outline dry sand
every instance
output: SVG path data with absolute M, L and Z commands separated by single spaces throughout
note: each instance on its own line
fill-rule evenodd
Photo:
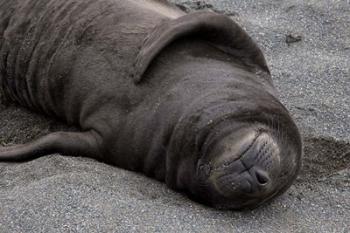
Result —
M 181 195 L 170 190 L 163 184 L 137 174 L 103 164 L 90 159 L 66 157 L 53 155 L 22 164 L 10 164 L 0 163 L 0 232 L 182 232 L 350 232 L 350 65 L 350 0 L 267 0 L 263 1 L 243 0 L 222 0 L 190 1 L 172 0 L 189 11 L 206 8 L 229 15 L 247 30 L 262 48 L 265 54 L 282 101 L 292 113 L 303 133 L 305 150 L 303 170 L 294 185 L 282 196 L 272 202 L 253 211 L 238 212 L 228 211 L 218 211 L 198 204 Z M 4 145 L 27 141 L 51 131 L 68 128 L 63 124 L 17 107 L 0 105 L 0 143 Z

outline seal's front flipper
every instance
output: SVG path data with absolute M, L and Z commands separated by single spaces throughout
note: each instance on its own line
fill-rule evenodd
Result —
M 240 26 L 229 18 L 229 17 L 212 12 L 204 11 L 200 12 L 191 13 L 175 19 L 165 20 L 154 28 L 145 39 L 137 56 L 131 71 L 131 75 L 135 84 L 141 83 L 143 75 L 154 58 L 167 46 L 178 39 L 188 37 L 196 37 L 209 43 L 218 49 L 234 57 L 238 58 L 249 67 L 255 67 L 269 74 L 269 71 L 265 59 L 261 51 L 256 44 Z
M 5 162 L 18 162 L 30 160 L 35 159 L 42 156 L 54 153 L 58 153 L 75 156 L 84 156 L 99 159 L 99 151 L 98 136 L 91 131 L 86 132 L 55 132 L 42 137 L 34 141 L 25 144 L 5 147 L 0 147 L 0 161 Z

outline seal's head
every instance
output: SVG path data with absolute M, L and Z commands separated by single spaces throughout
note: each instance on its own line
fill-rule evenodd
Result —
M 300 136 L 293 122 L 287 122 L 289 126 L 283 129 L 272 125 L 250 122 L 238 121 L 236 120 L 234 124 L 230 123 L 224 123 L 215 130 L 211 130 L 211 134 L 208 135 L 201 149 L 202 155 L 197 164 L 195 177 L 197 186 L 193 191 L 194 195 L 201 200 L 206 203 L 220 209 L 239 209 L 255 207 L 284 192 L 292 183 L 296 177 L 300 166 L 301 153 L 302 153 Z
M 264 56 L 253 40 L 235 23 L 229 17 L 208 12 L 199 12 L 186 15 L 164 23 L 156 28 L 146 40 L 133 68 L 137 72 L 133 75 L 135 83 L 140 83 L 144 73 L 152 60 L 163 48 L 168 47 L 159 58 L 159 65 L 165 73 L 156 77 L 164 77 L 164 87 L 169 88 L 166 96 L 162 96 L 164 109 L 159 119 L 170 122 L 164 129 L 166 151 L 165 180 L 169 187 L 185 191 L 196 199 L 218 208 L 233 209 L 241 209 L 247 207 L 254 207 L 285 191 L 296 177 L 300 165 L 301 151 L 301 141 L 299 133 L 287 110 L 278 100 Z M 158 63 L 154 64 L 153 71 L 155 71 Z M 168 73 L 175 66 L 176 71 Z M 164 64 L 169 64 L 166 70 Z M 173 56 L 174 60 L 168 60 Z

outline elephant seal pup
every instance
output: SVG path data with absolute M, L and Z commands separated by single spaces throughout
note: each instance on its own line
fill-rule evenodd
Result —
M 165 1 L 117 0 L 0 0 L 0 70 L 1 92 L 8 99 L 34 110 L 57 117 L 80 127 L 81 132 L 55 132 L 26 144 L 0 148 L 0 161 L 23 161 L 54 153 L 91 157 L 122 168 L 140 172 L 165 182 L 171 188 L 185 192 L 196 200 L 218 208 L 235 209 L 252 208 L 285 191 L 295 178 L 299 169 L 302 150 L 300 135 L 290 115 L 277 98 L 265 60 L 259 48 L 245 32 L 228 17 L 210 12 L 199 12 L 187 14 Z

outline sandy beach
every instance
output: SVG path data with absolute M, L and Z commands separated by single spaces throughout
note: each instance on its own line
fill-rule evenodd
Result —
M 12 164 L 8 163 L 0 163 L 0 232 L 181 232 L 350 232 L 350 16 L 350 0 L 258 0 L 217 0 L 195 1 L 171 0 L 187 11 L 207 9 L 228 15 L 243 27 L 259 45 L 264 53 L 282 102 L 288 109 L 298 124 L 304 140 L 303 168 L 295 183 L 285 194 L 271 202 L 252 211 L 220 211 L 204 206 L 192 201 L 182 194 L 172 191 L 163 184 L 139 174 L 113 167 L 90 159 L 56 155 L 47 156 L 25 163 Z M 50 132 L 69 128 L 65 124 L 14 105 L 0 105 L 0 144 L 4 146 L 13 144 L 26 142 Z

